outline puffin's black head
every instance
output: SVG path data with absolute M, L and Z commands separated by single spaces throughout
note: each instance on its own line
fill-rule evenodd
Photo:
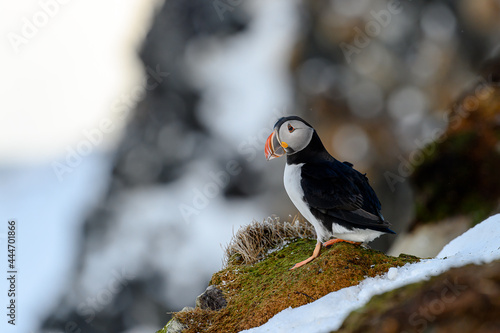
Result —
M 269 160 L 281 156 L 285 153 L 289 155 L 297 153 L 307 147 L 315 134 L 315 130 L 304 120 L 297 116 L 281 117 L 275 125 L 273 133 L 268 137 L 265 148 L 266 159 Z

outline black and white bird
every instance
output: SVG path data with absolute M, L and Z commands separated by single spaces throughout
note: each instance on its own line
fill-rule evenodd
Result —
M 265 148 L 266 159 L 270 160 L 286 153 L 287 159 L 284 175 L 284 185 L 287 193 L 293 203 L 304 217 L 314 226 L 318 241 L 312 256 L 305 260 L 294 265 L 293 269 L 308 263 L 320 255 L 322 241 L 335 237 L 322 245 L 325 246 L 344 241 L 358 244 L 370 242 L 384 233 L 394 234 L 389 223 L 385 221 L 381 213 L 381 204 L 374 191 L 369 184 L 367 177 L 353 168 L 351 163 L 338 161 L 327 152 L 314 128 L 298 116 L 290 116 L 279 119 L 275 125 L 273 133 L 268 137 Z

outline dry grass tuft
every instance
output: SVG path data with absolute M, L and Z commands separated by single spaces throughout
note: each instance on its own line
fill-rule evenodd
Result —
M 252 264 L 264 259 L 268 251 L 285 245 L 288 240 L 296 238 L 316 238 L 316 234 L 312 225 L 296 215 L 291 221 L 280 221 L 279 217 L 273 216 L 266 219 L 262 222 L 254 221 L 250 224 L 242 227 L 233 236 L 230 242 L 225 249 L 224 262 L 225 267 L 233 265 Z

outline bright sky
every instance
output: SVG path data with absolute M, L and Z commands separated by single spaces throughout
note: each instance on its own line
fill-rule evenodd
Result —
M 0 166 L 31 162 L 45 163 L 65 155 L 68 147 L 75 149 L 82 140 L 86 140 L 85 131 L 99 130 L 100 122 L 108 119 L 113 129 L 103 133 L 103 143 L 96 143 L 92 148 L 103 149 L 119 136 L 124 120 L 118 115 L 126 113 L 126 103 L 120 101 L 123 97 L 141 89 L 143 74 L 136 52 L 148 28 L 154 6 L 159 4 L 161 0 L 119 0 L 109 1 L 87 0 L 32 0 L 16 1 L 0 0 Z

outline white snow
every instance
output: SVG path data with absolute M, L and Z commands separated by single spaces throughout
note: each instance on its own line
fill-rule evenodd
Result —
M 272 332 L 327 332 L 338 329 L 350 312 L 365 305 L 374 296 L 398 288 L 405 285 L 428 279 L 433 276 L 439 275 L 453 267 L 463 266 L 469 264 L 480 264 L 487 263 L 500 258 L 500 214 L 497 214 L 477 225 L 452 241 L 433 259 L 427 259 L 415 264 L 408 264 L 402 267 L 390 269 L 388 273 L 382 276 L 367 279 L 358 285 L 333 292 L 312 303 L 294 309 L 288 308 L 277 314 L 265 324 L 259 327 L 244 331 L 249 333 Z
M 387 273 L 387 278 L 390 280 L 395 280 L 397 276 L 398 272 L 398 268 L 394 267 L 391 267 Z

